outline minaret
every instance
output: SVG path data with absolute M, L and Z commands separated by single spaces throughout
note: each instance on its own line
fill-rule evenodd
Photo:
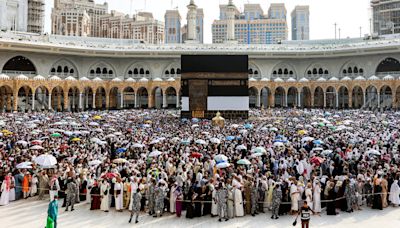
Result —
M 226 13 L 227 21 L 227 38 L 226 42 L 229 43 L 235 43 L 237 42 L 235 38 L 235 12 L 236 8 L 234 4 L 233 5 L 233 0 L 229 0 L 229 2 L 227 6 L 227 15 Z
M 186 43 L 196 43 L 197 41 L 197 31 L 196 27 L 197 15 L 197 5 L 195 5 L 194 0 L 191 0 L 189 5 L 187 6 L 188 10 L 187 19 L 187 38 Z

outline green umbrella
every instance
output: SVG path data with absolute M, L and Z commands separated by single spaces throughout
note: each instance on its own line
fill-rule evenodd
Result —
M 324 127 L 326 125 L 322 122 L 321 121 L 318 125 L 321 127 Z
M 60 137 L 63 136 L 59 133 L 53 133 L 52 132 L 51 137 Z

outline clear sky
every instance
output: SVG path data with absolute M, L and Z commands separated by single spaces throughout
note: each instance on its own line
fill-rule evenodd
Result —
M 334 38 L 334 23 L 338 24 L 338 29 L 341 28 L 341 37 L 360 37 L 360 25 L 362 28 L 362 34 L 369 33 L 370 27 L 369 20 L 371 16 L 370 0 L 270 0 L 234 0 L 235 5 L 242 10 L 245 3 L 260 3 L 266 14 L 269 7 L 270 3 L 285 3 L 287 11 L 287 16 L 289 32 L 289 40 L 291 36 L 290 32 L 291 24 L 290 14 L 296 5 L 310 5 L 310 39 L 321 39 Z M 156 19 L 164 21 L 164 14 L 167 9 L 172 9 L 178 7 L 182 18 L 182 24 L 186 22 L 187 5 L 191 0 L 94 0 L 98 3 L 108 2 L 109 6 L 109 10 L 116 10 L 128 14 L 134 14 L 137 10 L 142 11 L 148 11 L 152 12 Z M 219 4 L 226 4 L 229 0 L 194 0 L 198 7 L 203 8 L 205 14 L 204 37 L 205 43 L 211 43 L 211 25 L 213 21 L 219 17 Z M 45 31 L 50 33 L 51 23 L 51 9 L 54 3 L 54 0 L 46 0 L 46 20 Z

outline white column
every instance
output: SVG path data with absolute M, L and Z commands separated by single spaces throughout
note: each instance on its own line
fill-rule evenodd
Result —
M 167 98 L 167 94 L 165 93 L 161 94 L 163 95 L 163 103 L 162 108 L 167 108 L 168 107 Z
M 180 97 L 178 93 L 176 96 L 176 108 L 179 108 L 180 106 Z
M 261 92 L 257 94 L 256 97 L 256 106 L 258 109 L 261 105 L 261 99 L 260 98 Z
M 283 99 L 284 99 L 283 106 L 285 107 L 289 106 L 287 105 L 288 93 L 285 93 L 285 95 Z
M 49 93 L 48 106 L 48 110 L 52 110 L 51 99 L 52 95 L 53 94 Z
M 121 92 L 120 95 L 120 107 L 121 109 L 124 108 L 124 99 L 123 92 Z
M 328 93 L 324 92 L 324 103 L 323 108 L 326 108 L 326 106 L 327 94 Z
M 378 104 L 378 108 L 380 108 L 380 93 L 378 90 L 377 94 Z
M 75 110 L 75 92 L 73 92 L 72 95 L 72 107 L 71 111 Z
M 79 102 L 78 100 L 79 104 L 79 110 L 82 110 L 83 109 L 82 104 L 82 95 L 84 94 L 80 93 L 79 94 Z
M 97 94 L 93 93 L 93 97 L 92 104 L 93 107 L 91 108 L 95 109 L 96 107 L 96 101 L 95 97 L 96 99 L 96 95 Z
M 134 107 L 137 108 L 138 108 L 138 104 L 139 106 L 138 102 L 138 98 L 139 94 L 137 93 L 135 94 L 135 98 Z
M 88 109 L 89 105 L 89 94 L 85 94 L 85 98 L 86 102 L 85 105 L 85 109 Z
M 367 103 L 366 98 L 366 92 L 367 91 L 363 92 L 363 102 L 362 106 L 363 106 Z
M 339 96 L 338 92 L 335 93 L 336 103 L 335 101 L 336 104 L 336 108 L 339 108 Z
M 36 110 L 35 109 L 35 92 L 33 92 L 32 95 L 32 111 Z
M 297 94 L 298 94 L 298 99 L 297 106 L 300 107 L 301 107 L 301 93 L 299 90 Z

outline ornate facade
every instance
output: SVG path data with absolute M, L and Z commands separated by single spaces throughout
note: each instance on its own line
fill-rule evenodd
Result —
M 366 41 L 361 39 L 330 41 L 289 42 L 281 45 L 231 45 L 215 44 L 205 45 L 197 44 L 151 45 L 129 43 L 123 40 L 115 40 L 109 44 L 107 39 L 93 43 L 85 42 L 85 38 L 76 39 L 47 35 L 35 36 L 1 33 L 0 46 L 0 111 L 54 110 L 59 111 L 71 111 L 95 109 L 111 109 L 147 107 L 152 108 L 180 108 L 180 55 L 185 54 L 249 54 L 249 82 L 250 106 L 259 107 L 282 107 L 333 108 L 396 109 L 400 107 L 400 38 L 388 37 L 377 40 Z

